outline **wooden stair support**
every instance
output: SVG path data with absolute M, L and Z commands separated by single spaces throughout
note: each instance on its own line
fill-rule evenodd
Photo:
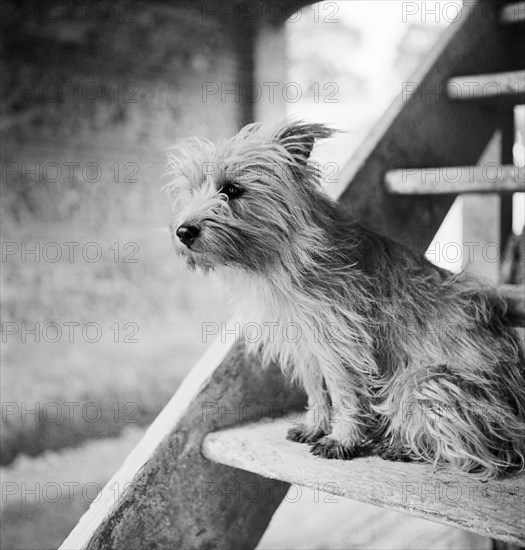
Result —
M 510 69 L 514 49 L 508 38 L 508 29 L 499 24 L 499 8 L 501 4 L 497 2 L 479 2 L 469 6 L 469 15 L 451 24 L 410 82 L 405 83 L 400 95 L 393 103 L 351 159 L 342 169 L 338 176 L 339 183 L 332 185 L 331 195 L 337 197 L 354 218 L 364 221 L 368 226 L 403 242 L 411 241 L 419 250 L 429 245 L 454 200 L 453 196 L 405 196 L 393 195 L 384 187 L 384 177 L 388 170 L 429 166 L 442 167 L 451 166 L 476 165 L 500 123 L 500 112 L 483 103 L 451 101 L 442 95 L 447 81 L 458 74 L 491 73 Z
M 286 431 L 298 420 L 289 414 L 287 419 L 252 423 L 208 434 L 203 441 L 203 454 L 210 460 L 272 479 L 277 479 L 382 507 L 386 507 L 426 519 L 464 529 L 486 536 L 496 537 L 510 543 L 525 543 L 525 516 L 522 511 L 525 497 L 525 473 L 504 479 L 483 483 L 467 474 L 444 469 L 435 472 L 430 464 L 385 461 L 378 457 L 361 457 L 350 461 L 328 460 L 313 456 L 308 445 L 286 441 Z
M 389 171 L 385 177 L 385 184 L 389 192 L 397 194 L 418 195 L 428 195 L 474 193 L 502 193 L 525 192 L 525 169 L 514 165 L 502 166 L 495 162 L 479 166 L 466 166 L 438 168 L 409 169 Z
M 217 340 L 183 382 L 174 396 L 148 429 L 145 435 L 60 547 L 64 550 L 96 549 L 119 550 L 155 548 L 159 550 L 212 548 L 222 550 L 254 548 L 264 532 L 275 510 L 286 494 L 289 484 L 209 462 L 201 455 L 200 446 L 205 433 L 222 427 L 265 416 L 282 416 L 288 409 L 305 406 L 305 397 L 290 387 L 277 368 L 262 369 L 258 361 L 244 352 L 242 346 L 225 343 Z M 269 495 L 254 502 L 243 499 L 245 490 Z
M 500 289 L 507 302 L 508 309 L 507 314 L 507 318 L 512 326 L 519 327 L 525 327 L 525 285 L 513 285 L 507 284 L 505 285 L 501 285 Z

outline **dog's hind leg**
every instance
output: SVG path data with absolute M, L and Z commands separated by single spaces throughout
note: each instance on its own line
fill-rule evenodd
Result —
M 525 425 L 511 405 L 498 394 L 498 387 L 493 380 L 465 380 L 443 365 L 409 370 L 396 377 L 385 396 L 384 400 L 375 410 L 390 420 L 386 436 L 392 443 L 390 447 L 383 440 L 379 447 L 379 454 L 388 460 L 391 451 L 438 464 L 448 464 L 462 471 L 477 473 L 483 480 L 496 477 L 505 470 L 519 469 L 523 467 L 524 431 Z

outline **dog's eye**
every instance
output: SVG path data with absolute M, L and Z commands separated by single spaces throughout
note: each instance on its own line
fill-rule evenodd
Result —
M 219 193 L 224 194 L 229 198 L 227 199 L 234 199 L 239 197 L 244 193 L 244 189 L 241 188 L 231 183 L 227 183 L 223 185 L 219 191 Z

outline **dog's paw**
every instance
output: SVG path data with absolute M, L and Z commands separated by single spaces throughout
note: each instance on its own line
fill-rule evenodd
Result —
M 322 458 L 332 459 L 349 460 L 357 456 L 358 455 L 356 447 L 346 445 L 328 436 L 327 436 L 320 439 L 312 445 L 310 452 L 313 454 Z
M 394 461 L 409 462 L 413 460 L 410 456 L 397 447 L 393 446 L 389 446 L 385 444 L 382 444 L 377 447 L 374 454 L 375 454 L 385 460 Z
M 291 441 L 302 443 L 313 443 L 317 441 L 327 434 L 320 426 L 316 425 L 309 425 L 301 423 L 294 426 L 288 430 L 286 438 Z

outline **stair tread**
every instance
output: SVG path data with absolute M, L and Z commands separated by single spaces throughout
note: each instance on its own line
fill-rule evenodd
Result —
M 411 515 L 473 531 L 482 535 L 517 543 L 525 543 L 525 517 L 523 513 L 525 497 L 525 473 L 494 481 L 482 482 L 467 474 L 443 468 L 434 473 L 432 465 L 413 462 L 407 463 L 386 461 L 378 457 L 362 457 L 349 461 L 329 460 L 313 456 L 308 445 L 291 442 L 285 439 L 286 432 L 298 419 L 295 414 L 286 419 L 264 419 L 259 422 L 241 425 L 209 434 L 204 439 L 202 450 L 205 457 L 213 461 L 261 475 L 364 502 L 405 512 Z
M 507 5 L 503 7 L 500 13 L 500 21 L 504 24 L 513 24 L 523 22 L 525 21 L 525 2 L 515 2 Z
M 422 195 L 472 193 L 525 192 L 525 168 L 512 165 L 502 165 L 493 162 L 480 166 L 469 166 L 449 167 L 393 170 L 386 173 L 385 180 L 387 190 L 392 193 L 401 194 Z
M 450 100 L 461 100 L 488 99 L 498 97 L 505 97 L 514 99 L 517 102 L 522 102 L 525 94 L 525 70 L 512 71 L 496 73 L 467 75 L 458 75 L 448 80 L 447 87 L 447 94 Z

